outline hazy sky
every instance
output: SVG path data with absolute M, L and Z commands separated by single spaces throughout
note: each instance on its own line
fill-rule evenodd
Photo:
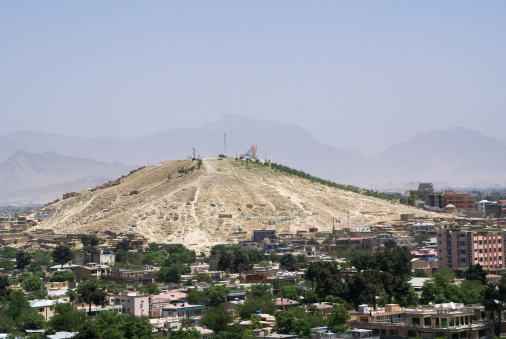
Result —
M 306 128 L 321 141 L 336 146 L 352 146 L 367 153 L 378 152 L 417 133 L 431 129 L 464 126 L 491 136 L 506 137 L 506 1 L 207 1 L 0 1 L 0 134 L 22 130 L 43 131 L 54 134 L 89 136 L 109 135 L 131 137 L 144 135 L 176 127 L 202 126 L 230 114 L 294 123 Z

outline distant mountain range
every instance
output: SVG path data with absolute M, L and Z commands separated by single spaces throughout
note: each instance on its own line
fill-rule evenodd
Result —
M 93 160 L 59 155 L 53 152 L 39 153 L 32 153 L 20 150 L 0 164 L 0 204 L 25 202 L 44 203 L 61 197 L 64 192 L 77 191 L 118 178 L 133 168 L 119 163 L 109 164 Z
M 69 136 L 48 135 L 40 132 L 19 132 L 0 135 L 0 162 L 21 150 L 37 153 L 54 152 L 61 155 L 91 159 L 106 163 L 118 162 L 135 166 L 153 164 L 164 160 L 187 158 L 192 154 L 192 148 L 196 148 L 196 154 L 205 157 L 214 157 L 225 152 L 224 135 L 226 133 L 226 152 L 228 156 L 238 156 L 254 145 L 258 146 L 258 156 L 340 183 L 385 190 L 415 187 L 419 181 L 435 182 L 436 187 L 464 185 L 469 186 L 481 186 L 504 185 L 506 177 L 506 140 L 484 136 L 478 132 L 458 127 L 447 130 L 434 130 L 415 135 L 405 142 L 393 146 L 380 154 L 369 156 L 351 148 L 339 148 L 323 144 L 302 127 L 291 124 L 254 119 L 229 114 L 221 120 L 199 128 L 176 128 L 143 137 L 129 139 L 110 137 L 88 138 Z M 66 168 L 58 171 L 63 179 Z M 125 165 L 115 164 L 118 170 Z M 60 184 L 54 181 L 46 184 Z M 14 183 L 6 183 L 10 188 Z M 26 179 L 32 175 L 27 173 Z

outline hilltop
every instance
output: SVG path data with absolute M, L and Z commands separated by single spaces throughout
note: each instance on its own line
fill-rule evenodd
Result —
M 152 241 L 182 243 L 195 250 L 204 250 L 217 243 L 237 242 L 251 238 L 251 230 L 262 227 L 275 228 L 280 232 L 284 233 L 316 227 L 322 231 L 331 231 L 334 218 L 340 219 L 342 223 L 335 223 L 337 228 L 349 225 L 362 226 L 398 220 L 401 213 L 413 213 L 419 216 L 426 216 L 429 212 L 419 210 L 400 204 L 330 187 L 278 171 L 268 166 L 231 158 L 221 159 L 204 159 L 201 168 L 197 168 L 197 161 L 185 160 L 173 160 L 142 168 L 122 178 L 113 186 L 82 191 L 80 195 L 57 202 L 48 207 L 56 210 L 54 217 L 39 224 L 36 228 L 50 228 L 59 233 L 85 233 L 97 231 L 130 232 L 143 234 Z M 196 168 L 184 175 L 181 169 Z

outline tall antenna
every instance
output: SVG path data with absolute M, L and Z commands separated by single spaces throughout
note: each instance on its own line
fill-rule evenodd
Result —
M 226 156 L 227 151 L 226 150 L 226 134 L 224 134 L 224 155 Z

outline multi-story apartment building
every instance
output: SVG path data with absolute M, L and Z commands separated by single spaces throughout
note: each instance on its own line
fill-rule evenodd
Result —
M 454 230 L 441 230 L 437 232 L 437 259 L 438 267 L 448 266 L 453 269 L 469 267 L 471 265 L 479 264 L 487 268 L 504 268 L 504 234 L 479 234 L 478 232 L 458 229 Z
M 453 205 L 458 209 L 471 210 L 476 210 L 475 200 L 472 198 L 466 197 L 468 196 L 464 193 L 457 193 L 451 190 L 448 190 L 444 192 L 444 206 Z

